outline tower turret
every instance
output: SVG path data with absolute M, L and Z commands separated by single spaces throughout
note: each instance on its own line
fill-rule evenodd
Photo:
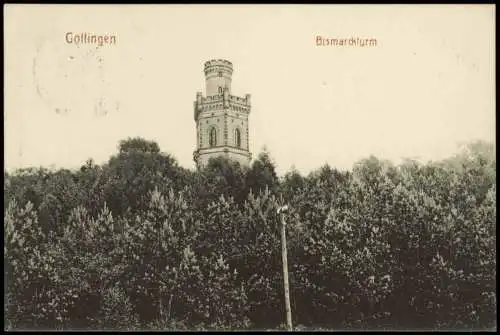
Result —
M 224 94 L 224 90 L 227 88 L 228 92 L 231 93 L 231 84 L 233 69 L 232 63 L 226 60 L 219 59 L 217 60 L 212 60 L 205 62 L 204 67 L 205 76 L 206 80 L 206 95 L 209 96 L 220 95 Z

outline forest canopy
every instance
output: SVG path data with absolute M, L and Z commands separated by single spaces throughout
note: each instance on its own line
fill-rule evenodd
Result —
M 223 158 L 212 159 L 206 168 L 194 171 L 181 167 L 173 156 L 162 152 L 156 142 L 138 138 L 130 138 L 120 142 L 117 153 L 101 166 L 89 159 L 78 170 L 35 168 L 23 169 L 4 174 L 4 224 L 5 322 L 8 329 L 281 329 L 285 318 L 281 255 L 277 209 L 285 203 L 290 207 L 286 217 L 292 317 L 296 329 L 490 329 L 496 327 L 496 164 L 494 144 L 480 142 L 469 143 L 456 155 L 444 160 L 425 164 L 410 160 L 397 165 L 372 156 L 360 161 L 348 172 L 325 165 L 305 176 L 293 169 L 281 177 L 277 175 L 271 154 L 264 150 L 247 168 Z

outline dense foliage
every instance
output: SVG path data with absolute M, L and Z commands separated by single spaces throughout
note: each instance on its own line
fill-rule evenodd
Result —
M 162 153 L 156 143 L 137 138 L 121 141 L 118 153 L 101 167 L 90 160 L 77 171 L 64 170 L 26 169 L 4 174 L 4 206 L 5 322 L 9 329 L 256 329 L 283 327 L 285 317 L 280 239 L 276 209 L 283 204 L 288 204 L 287 229 L 291 300 L 293 321 L 298 327 L 331 329 L 380 328 L 470 328 L 496 328 L 496 164 L 494 146 L 480 142 L 469 145 L 460 154 L 445 161 L 425 164 L 409 161 L 397 166 L 373 157 L 361 161 L 350 171 L 341 171 L 325 166 L 305 177 L 293 170 L 278 179 L 270 155 L 265 151 L 247 168 L 221 158 L 212 160 L 202 171 L 191 171 L 180 167 L 172 156 Z

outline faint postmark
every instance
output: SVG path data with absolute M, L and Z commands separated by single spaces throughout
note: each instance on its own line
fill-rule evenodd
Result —
M 69 46 L 63 39 L 46 38 L 38 41 L 32 63 L 32 73 L 34 89 L 39 99 L 53 112 L 62 116 L 77 112 L 92 113 L 96 116 L 106 116 L 110 111 L 119 111 L 119 103 L 111 98 L 110 91 L 112 79 L 106 76 L 106 58 L 99 44 L 73 45 Z

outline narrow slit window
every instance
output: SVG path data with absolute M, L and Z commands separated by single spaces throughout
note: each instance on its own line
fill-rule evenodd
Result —
M 235 143 L 237 148 L 241 147 L 241 134 L 239 129 L 236 129 L 235 132 Z
M 210 147 L 215 147 L 217 144 L 217 132 L 215 128 L 216 127 L 212 127 L 210 131 L 209 137 L 209 141 Z

